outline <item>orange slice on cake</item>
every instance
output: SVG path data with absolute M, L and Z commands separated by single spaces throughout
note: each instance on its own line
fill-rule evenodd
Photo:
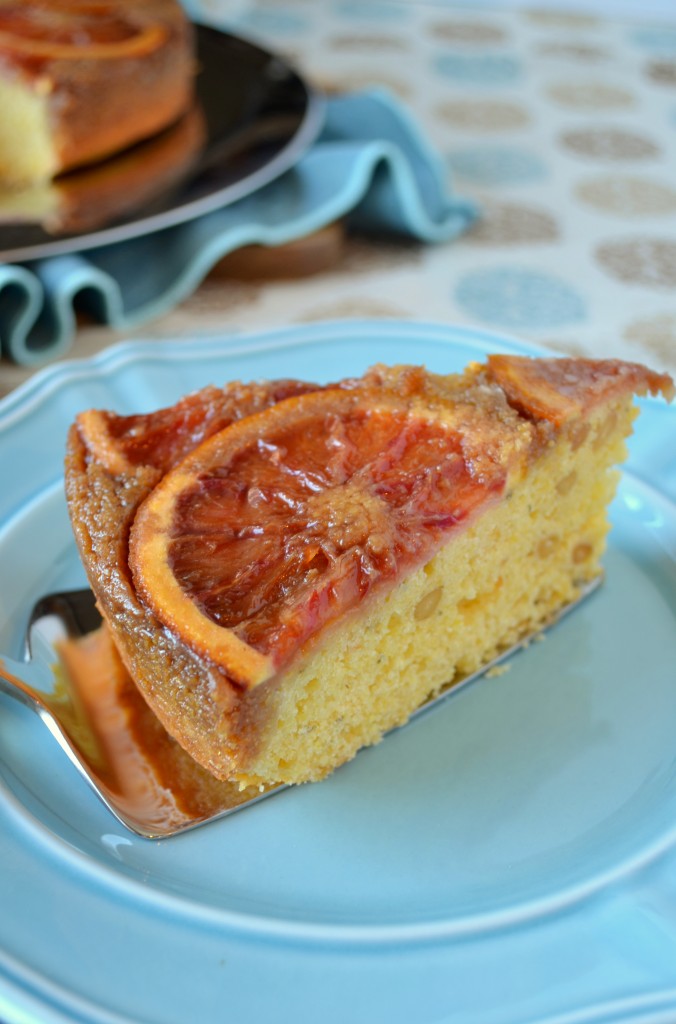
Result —
M 130 559 L 136 589 L 157 617 L 199 655 L 209 659 L 240 685 L 254 686 L 277 673 L 316 632 L 360 605 L 369 594 L 428 558 L 449 530 L 466 523 L 473 511 L 505 486 L 505 467 L 491 462 L 480 476 L 474 473 L 453 420 L 433 405 L 404 404 L 389 391 L 367 388 L 321 390 L 282 402 L 217 434 L 168 472 L 138 512 L 131 532 Z

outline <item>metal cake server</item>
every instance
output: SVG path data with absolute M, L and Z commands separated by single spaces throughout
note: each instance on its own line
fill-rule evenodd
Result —
M 24 661 L 17 661 L 0 654 L 0 692 L 12 697 L 36 713 L 79 772 L 118 821 L 137 835 L 153 839 L 169 837 L 231 814 L 290 787 L 281 784 L 263 791 L 240 790 L 235 783 L 220 783 L 197 766 L 194 781 L 186 787 L 185 773 L 177 778 L 176 757 L 190 759 L 165 732 L 139 694 L 135 698 L 143 715 L 151 716 L 153 776 L 161 781 L 152 785 L 132 773 L 131 781 L 116 769 L 76 694 L 64 687 L 64 680 L 58 669 L 57 645 L 65 638 L 78 639 L 97 629 L 101 622 L 93 595 L 89 589 L 51 594 L 38 601 L 31 614 L 26 634 Z M 424 704 L 411 716 L 412 720 L 496 667 L 529 644 L 533 637 L 529 635 L 474 673 L 460 680 Z M 603 577 L 599 577 L 584 588 L 576 600 L 564 608 L 546 628 L 550 628 L 598 587 Z

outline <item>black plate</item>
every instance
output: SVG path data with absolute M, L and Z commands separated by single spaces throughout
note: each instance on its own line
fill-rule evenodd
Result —
M 51 185 L 17 194 L 0 193 L 0 262 L 31 260 L 111 244 L 184 222 L 244 197 L 289 169 L 317 137 L 323 122 L 324 102 L 283 59 L 238 36 L 197 24 L 197 104 L 189 126 L 183 123 L 119 156 L 93 167 L 62 176 Z M 46 221 L 41 208 L 56 198 L 73 205 L 80 201 L 79 229 L 66 219 Z M 138 187 L 139 170 L 154 160 L 165 172 L 154 174 L 152 186 L 146 180 L 136 203 L 130 198 L 130 173 Z M 3 200 L 10 202 L 21 212 L 2 215 Z M 171 147 L 183 147 L 171 168 Z M 95 221 L 97 217 L 107 217 L 103 224 Z

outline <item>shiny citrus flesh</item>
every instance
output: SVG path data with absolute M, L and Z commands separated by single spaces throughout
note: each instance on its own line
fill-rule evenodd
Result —
M 145 466 L 165 472 L 206 439 L 242 417 L 253 414 L 280 400 L 316 389 L 318 385 L 290 380 L 281 380 L 262 384 L 234 384 L 225 389 L 207 387 L 186 396 L 172 406 L 149 413 L 123 416 L 99 410 L 89 410 L 80 414 L 79 423 L 91 454 L 113 474 L 125 474 Z
M 242 420 L 211 438 L 168 473 L 138 512 L 131 536 L 130 561 L 137 590 L 163 623 L 177 632 L 191 648 L 222 666 L 237 681 L 249 686 L 273 675 L 311 638 L 409 569 L 428 560 L 450 531 L 464 525 L 475 509 L 504 488 L 505 472 L 497 466 L 492 473 L 477 474 L 464 454 L 461 435 L 433 412 L 348 391 L 328 390 L 286 400 L 261 414 Z

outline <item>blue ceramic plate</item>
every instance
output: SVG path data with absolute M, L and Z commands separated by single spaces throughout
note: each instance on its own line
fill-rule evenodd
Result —
M 0 705 L 0 1018 L 5 1024 L 67 1022 L 345 1022 L 501 1024 L 676 1019 L 676 537 L 675 413 L 648 399 L 616 501 L 605 585 L 573 614 L 512 661 L 509 673 L 476 684 L 359 757 L 321 784 L 294 789 L 198 831 L 158 843 L 137 839 L 116 824 L 72 769 L 37 719 L 5 698 Z M 383 322 L 317 324 L 252 337 L 119 345 L 94 360 L 53 366 L 0 404 L 0 648 L 18 657 L 29 608 L 41 593 L 84 584 L 64 505 L 61 466 L 66 429 L 77 411 L 94 405 L 129 413 L 168 404 L 190 389 L 235 378 L 294 376 L 325 380 L 359 372 L 376 361 L 425 363 L 434 371 L 454 371 L 491 351 L 530 351 L 510 340 L 463 328 Z

